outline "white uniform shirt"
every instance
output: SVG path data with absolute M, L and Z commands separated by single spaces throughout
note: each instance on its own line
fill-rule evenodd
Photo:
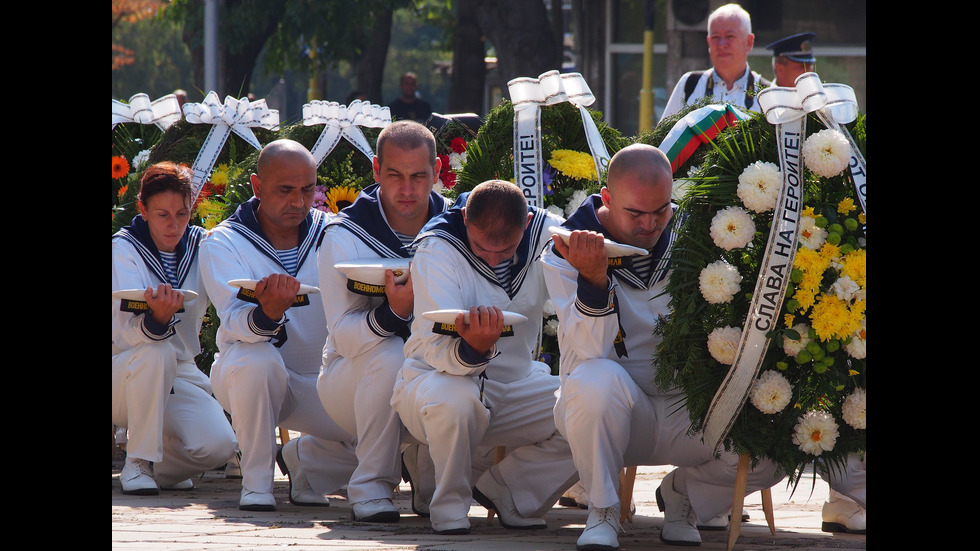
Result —
M 561 219 L 541 209 L 534 209 L 535 214 L 525 233 L 512 267 L 512 295 L 508 294 L 498 283 L 493 269 L 471 251 L 466 240 L 460 211 L 454 209 L 432 221 L 420 234 L 411 271 L 415 295 L 415 318 L 412 324 L 411 335 L 405 345 L 406 362 L 403 368 L 403 376 L 407 381 L 426 371 L 435 370 L 462 376 L 478 376 L 484 373 L 489 379 L 506 384 L 526 377 L 546 364 L 533 361 L 542 324 L 543 308 L 547 295 L 541 272 L 543 267 L 538 260 L 540 252 L 551 239 L 547 227 L 560 225 Z M 527 317 L 529 321 L 511 325 L 496 343 L 490 358 L 476 358 L 472 349 L 458 336 L 436 332 L 434 322 L 423 318 L 421 314 L 428 311 L 447 309 L 467 309 L 481 305 L 497 305 L 501 310 L 519 313 Z M 454 219 L 448 224 L 432 224 L 450 217 Z
M 229 281 L 237 279 L 260 279 L 274 273 L 286 273 L 286 269 L 279 262 L 271 245 L 262 234 L 254 215 L 254 209 L 258 204 L 258 199 L 254 198 L 241 205 L 234 215 L 211 230 L 201 244 L 201 268 L 204 284 L 215 305 L 220 321 L 216 339 L 219 352 L 237 342 L 255 342 L 281 341 L 285 329 L 286 342 L 278 349 L 287 368 L 297 373 L 318 374 L 327 331 L 321 298 L 304 294 L 285 313 L 286 322 L 275 328 L 264 327 L 255 316 L 257 301 L 239 298 L 240 288 L 228 285 Z M 301 226 L 297 273 L 291 274 L 304 285 L 319 286 L 318 269 L 315 247 L 327 221 L 327 214 L 312 208 Z
M 178 363 L 178 374 L 211 391 L 205 375 L 196 367 L 195 358 L 201 351 L 199 334 L 209 303 L 209 296 L 202 282 L 199 266 L 198 245 L 204 233 L 203 227 L 189 226 L 178 248 L 177 288 L 193 291 L 199 295 L 195 300 L 185 299 L 182 312 L 177 313 L 168 330 L 159 336 L 148 329 L 146 314 L 122 310 L 122 304 L 131 302 L 112 298 L 112 352 L 114 356 L 124 351 L 149 342 L 165 340 L 174 346 Z M 133 224 L 122 229 L 112 236 L 112 291 L 152 287 L 154 291 L 162 283 L 168 283 L 163 269 L 142 218 L 138 215 Z M 137 309 L 146 307 L 146 303 L 141 300 L 132 305 Z
M 548 246 L 542 256 L 547 288 L 559 317 L 558 338 L 561 352 L 559 374 L 562 380 L 583 361 L 596 358 L 610 359 L 619 363 L 646 394 L 653 396 L 662 394 L 654 383 L 653 357 L 662 337 L 653 334 L 659 316 L 667 317 L 669 297 L 661 294 L 669 278 L 669 256 L 663 255 L 676 238 L 670 225 L 654 249 L 653 271 L 648 282 L 640 282 L 625 268 L 611 267 L 609 271 L 610 288 L 598 289 L 579 279 L 577 270 L 555 253 L 553 246 Z M 570 229 L 580 229 L 604 232 L 594 213 L 602 201 L 596 193 L 571 216 L 564 226 Z M 610 259 L 612 267 L 618 263 L 618 259 Z M 622 330 L 622 340 L 616 342 Z

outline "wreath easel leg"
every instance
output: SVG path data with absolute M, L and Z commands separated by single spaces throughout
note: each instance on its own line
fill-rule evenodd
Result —
M 733 502 L 729 524 L 727 551 L 731 551 L 740 533 L 744 500 L 751 457 L 747 454 L 740 454 L 737 468 Z M 769 528 L 772 535 L 776 535 L 771 488 L 761 489 L 763 511 Z

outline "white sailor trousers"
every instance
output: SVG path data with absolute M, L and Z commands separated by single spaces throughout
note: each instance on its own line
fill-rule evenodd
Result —
M 352 437 L 340 428 L 326 413 L 317 394 L 315 373 L 301 374 L 288 369 L 276 348 L 269 342 L 251 343 L 237 342 L 216 355 L 211 371 L 211 382 L 215 396 L 223 408 L 230 413 L 242 454 L 241 463 L 244 489 L 270 494 L 273 490 L 274 466 L 277 449 L 275 429 L 281 427 L 303 433 L 297 444 L 302 469 L 314 490 L 322 494 L 332 493 L 347 483 L 356 465 Z
M 402 338 L 392 337 L 381 341 L 369 351 L 351 358 L 331 354 L 316 380 L 318 395 L 328 415 L 348 434 L 355 437 L 357 442 L 355 450 L 358 463 L 348 485 L 348 497 L 351 504 L 374 499 L 390 498 L 401 479 L 400 447 L 401 443 L 401 421 L 390 403 L 396 377 L 404 360 Z
M 641 465 L 672 465 L 682 468 L 687 482 L 687 492 L 694 510 L 701 521 L 707 521 L 729 509 L 732 505 L 738 458 L 736 454 L 723 452 L 716 460 L 711 449 L 702 442 L 700 436 L 687 436 L 690 420 L 686 408 L 679 407 L 679 395 L 650 396 L 643 392 L 618 362 L 606 359 L 593 359 L 582 362 L 570 372 L 563 382 L 555 410 L 556 426 L 568 441 L 583 485 L 593 505 L 598 508 L 619 506 L 618 477 L 623 467 Z M 749 475 L 747 493 L 770 487 L 778 481 L 775 464 L 763 460 Z
M 435 472 L 436 487 L 430 505 L 430 519 L 434 525 L 459 520 L 467 516 L 472 498 L 472 488 L 476 481 L 471 479 L 474 454 L 479 446 L 507 446 L 507 456 L 496 468 L 511 492 L 518 511 L 524 516 L 539 516 L 553 504 L 564 490 L 576 481 L 577 476 L 568 445 L 555 428 L 553 414 L 557 378 L 549 374 L 545 365 L 543 369 L 534 369 L 528 377 L 508 383 L 496 382 L 491 377 L 484 381 L 483 402 L 480 395 L 481 378 L 446 374 L 442 372 L 405 370 L 396 385 L 392 403 L 411 435 L 428 446 Z M 416 376 L 406 380 L 403 374 L 407 371 Z
M 128 428 L 127 456 L 149 460 L 154 463 L 154 476 L 159 486 L 170 486 L 206 471 L 223 465 L 236 453 L 237 445 L 235 435 L 221 407 L 207 390 L 207 379 L 192 362 L 178 366 L 174 347 L 165 341 L 139 345 L 114 356 L 112 360 L 112 419 L 115 425 Z

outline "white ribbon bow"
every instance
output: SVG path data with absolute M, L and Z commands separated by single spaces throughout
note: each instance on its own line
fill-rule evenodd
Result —
M 311 151 L 318 165 L 322 163 L 338 143 L 341 137 L 345 138 L 362 152 L 369 160 L 373 160 L 374 152 L 359 127 L 383 128 L 391 123 L 390 108 L 355 99 L 347 106 L 335 102 L 315 100 L 303 105 L 303 125 L 310 126 L 324 123 L 325 127 Z
M 185 103 L 183 107 L 184 116 L 189 123 L 213 125 L 193 165 L 192 187 L 193 191 L 192 204 L 196 199 L 208 177 L 230 133 L 234 132 L 255 148 L 261 150 L 262 146 L 250 128 L 256 127 L 272 130 L 279 125 L 279 114 L 277 110 L 269 109 L 264 99 L 251 102 L 246 98 L 236 99 L 227 95 L 224 104 L 219 102 L 217 94 L 211 90 L 202 103 Z
M 858 108 L 855 93 L 851 87 L 843 84 L 821 83 L 818 75 L 812 72 L 808 72 L 799 76 L 795 81 L 796 87 L 783 87 L 773 86 L 759 92 L 758 101 L 765 117 L 772 124 L 783 124 L 803 117 L 808 113 L 821 111 L 838 124 L 848 124 L 857 118 Z
M 112 128 L 121 123 L 132 122 L 143 124 L 154 124 L 164 131 L 181 118 L 181 112 L 179 103 L 175 94 L 170 94 L 152 101 L 146 93 L 138 93 L 131 97 L 128 104 L 114 99 L 112 101 Z
M 515 180 L 533 206 L 544 207 L 541 149 L 540 107 L 567 101 L 578 108 L 582 118 L 587 140 L 595 165 L 597 177 L 601 178 L 609 163 L 609 155 L 598 129 L 587 108 L 596 98 L 580 73 L 570 73 L 560 74 L 556 69 L 541 74 L 538 78 L 520 77 L 508 82 L 509 93 L 515 110 L 514 139 Z

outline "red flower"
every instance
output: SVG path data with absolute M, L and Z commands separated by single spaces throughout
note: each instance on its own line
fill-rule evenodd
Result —
M 450 147 L 455 153 L 460 154 L 466 151 L 467 147 L 467 143 L 462 137 L 456 137 L 451 140 Z
M 446 189 L 450 189 L 456 185 L 457 181 L 457 175 L 453 172 L 449 172 L 445 173 L 439 178 L 443 181 L 443 185 Z

